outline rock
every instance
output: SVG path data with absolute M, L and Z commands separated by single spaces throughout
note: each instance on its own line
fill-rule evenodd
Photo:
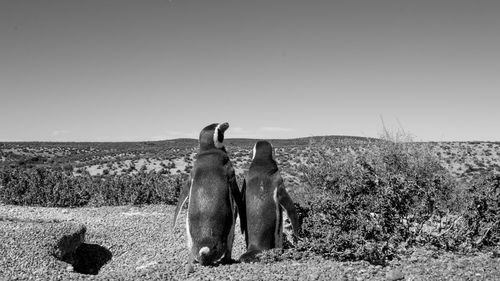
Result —
M 151 261 L 151 262 L 146 263 L 142 265 L 136 267 L 136 270 L 144 270 L 149 268 L 158 264 L 159 263 L 155 261 Z
M 314 273 L 310 273 L 309 276 L 309 280 L 318 280 L 318 279 L 320 275 L 318 272 L 312 272 Z
M 500 249 L 494 249 L 491 253 L 491 257 L 494 258 L 499 258 L 500 256 Z
M 192 264 L 190 263 L 189 262 L 186 266 L 185 271 L 186 275 L 188 275 L 194 272 L 194 268 Z
M 397 270 L 389 270 L 386 274 L 386 279 L 389 281 L 402 280 L 404 279 L 404 275 L 401 271 Z
M 414 254 L 410 256 L 409 261 L 413 263 L 415 263 L 419 261 L 419 257 L 416 255 Z

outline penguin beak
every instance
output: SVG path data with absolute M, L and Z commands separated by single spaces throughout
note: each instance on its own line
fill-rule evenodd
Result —
M 223 133 L 229 128 L 229 126 L 228 122 L 225 122 L 218 125 L 219 130 Z

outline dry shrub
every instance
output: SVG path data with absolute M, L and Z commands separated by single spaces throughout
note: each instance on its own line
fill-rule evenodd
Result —
M 426 144 L 410 142 L 406 139 L 402 141 L 400 137 L 386 135 L 384 140 L 369 143 L 364 147 L 354 150 L 348 146 L 339 149 L 327 141 L 311 146 L 309 165 L 301 167 L 304 180 L 308 182 L 310 187 L 305 192 L 305 207 L 309 210 L 303 225 L 305 237 L 297 248 L 310 250 L 326 257 L 341 260 L 366 260 L 375 264 L 384 264 L 396 254 L 400 246 L 414 243 L 426 222 L 436 216 L 441 217 L 449 212 L 455 182 Z
M 491 173 L 483 175 L 478 175 L 470 181 L 460 185 L 457 191 L 459 206 L 454 212 L 440 222 L 438 231 L 430 231 L 423 234 L 421 239 L 446 250 L 463 251 L 487 250 L 498 246 L 500 242 L 500 175 Z
M 479 248 L 483 247 L 498 246 L 500 241 L 500 175 L 490 174 L 482 176 L 475 180 L 466 191 L 469 199 L 463 214 L 466 224 L 467 230 L 466 237 L 473 243 L 472 245 Z
M 5 204 L 45 206 L 50 207 L 76 207 L 88 205 L 96 206 L 111 205 L 134 205 L 163 203 L 168 204 L 176 204 L 181 186 L 186 178 L 182 175 L 174 175 L 164 176 L 156 172 L 144 173 L 139 173 L 135 175 L 124 175 L 93 177 L 87 173 L 80 176 L 73 176 L 70 172 L 40 168 L 35 169 L 13 168 L 0 171 L 0 202 Z

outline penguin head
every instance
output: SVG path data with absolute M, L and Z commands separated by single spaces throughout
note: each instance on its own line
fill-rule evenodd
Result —
M 256 141 L 258 142 L 254 145 L 253 152 L 252 161 L 259 161 L 263 160 L 270 161 L 274 161 L 274 149 L 272 145 L 272 144 L 267 141 L 262 140 L 260 141 Z
M 224 149 L 224 143 L 223 145 L 224 136 L 224 132 L 229 128 L 229 124 L 226 122 L 222 123 L 214 123 L 203 128 L 199 135 L 200 150 L 213 149 L 213 148 Z

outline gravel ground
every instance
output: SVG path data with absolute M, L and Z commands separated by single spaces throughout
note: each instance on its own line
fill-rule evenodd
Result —
M 59 279 L 67 274 L 65 274 L 69 265 L 52 257 L 56 255 L 60 257 L 64 256 L 67 252 L 74 252 L 84 239 L 85 229 L 82 225 L 69 222 L 23 220 L 6 219 L 0 215 L 0 279 L 18 279 L 23 280 L 31 278 L 38 279 Z
M 338 262 L 325 260 L 320 257 L 313 256 L 299 260 L 288 260 L 270 263 L 235 264 L 206 267 L 195 265 L 195 272 L 186 277 L 185 272 L 185 263 L 187 259 L 187 250 L 185 244 L 184 211 L 175 229 L 171 228 L 174 206 L 163 206 L 157 205 L 141 207 L 126 206 L 118 207 L 80 208 L 70 209 L 62 208 L 23 207 L 4 205 L 0 206 L 0 230 L 0 280 L 39 280 L 218 280 L 409 280 L 500 280 L 500 265 L 498 254 L 488 253 L 466 256 L 448 253 L 437 255 L 432 251 L 417 249 L 409 256 L 393 262 L 387 267 L 374 266 L 364 262 Z M 84 224 L 87 229 L 85 242 L 100 251 L 110 253 L 112 259 L 103 266 L 97 275 L 82 274 L 75 272 L 69 264 L 56 260 L 45 250 L 47 243 L 46 226 L 57 224 L 22 224 L 5 218 L 16 218 L 22 220 L 36 220 L 65 221 L 75 225 Z M 233 258 L 238 258 L 244 251 L 244 237 L 237 232 L 233 252 Z

